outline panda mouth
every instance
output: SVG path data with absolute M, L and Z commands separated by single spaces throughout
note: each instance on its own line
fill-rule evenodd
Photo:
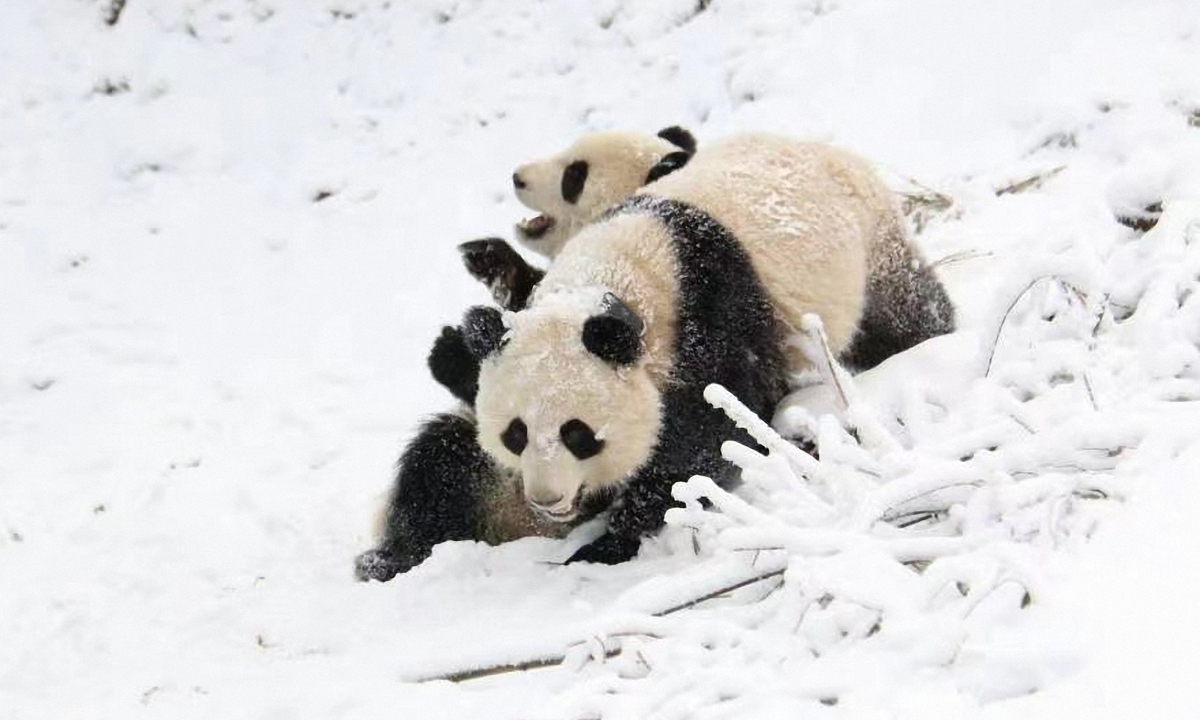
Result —
M 581 501 L 583 493 L 583 488 L 581 487 L 573 500 L 565 509 L 557 510 L 540 506 L 533 503 L 528 503 L 534 512 L 546 519 L 558 523 L 564 523 L 569 522 L 575 519 L 580 515 Z
M 554 522 L 561 523 L 569 522 L 575 519 L 578 515 L 578 509 L 574 506 L 564 512 L 558 513 L 552 512 L 547 510 L 537 509 L 537 512 L 545 518 Z
M 555 218 L 544 214 L 531 218 L 525 219 L 516 224 L 516 228 L 519 234 L 527 240 L 539 240 L 549 232 L 556 224 Z

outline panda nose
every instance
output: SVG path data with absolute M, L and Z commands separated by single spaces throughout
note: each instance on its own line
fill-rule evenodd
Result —
M 514 172 L 512 176 L 513 184 L 516 189 L 523 189 L 527 186 L 525 181 L 522 179 L 518 173 Z

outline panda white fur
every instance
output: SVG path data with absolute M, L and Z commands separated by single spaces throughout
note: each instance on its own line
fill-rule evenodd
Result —
M 721 383 L 764 418 L 788 390 L 788 374 L 806 361 L 785 342 L 807 312 L 820 314 L 835 353 L 849 348 L 864 317 L 875 247 L 907 247 L 888 189 L 861 159 L 834 148 L 767 135 L 743 135 L 698 151 L 685 169 L 662 178 L 581 230 L 561 251 L 524 311 L 507 315 L 507 331 L 498 311 L 479 309 L 466 333 L 484 356 L 476 401 L 480 445 L 504 468 L 521 477 L 526 500 L 543 516 L 557 522 L 574 522 L 588 506 L 615 498 L 606 533 L 570 559 L 616 563 L 635 555 L 642 536 L 661 527 L 673 483 L 698 472 L 720 478 L 731 469 L 718 455 L 721 440 L 745 435 L 703 400 L 702 389 L 711 382 Z M 922 311 L 952 324 L 952 307 L 936 299 Z
M 630 196 L 641 187 L 683 167 L 695 152 L 696 142 L 691 133 L 679 126 L 670 126 L 653 135 L 638 132 L 606 131 L 587 134 L 560 153 L 519 166 L 512 177 L 515 192 L 520 202 L 541 214 L 516 224 L 514 233 L 520 243 L 552 261 L 572 236 L 602 211 Z M 467 270 L 487 286 L 500 307 L 511 310 L 521 309 L 544 272 L 528 264 L 507 242 L 496 237 L 464 242 L 460 247 Z

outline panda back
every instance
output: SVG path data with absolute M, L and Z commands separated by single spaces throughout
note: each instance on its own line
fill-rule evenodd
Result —
M 682 201 L 712 216 L 738 238 L 784 321 L 795 330 L 806 312 L 820 313 L 835 353 L 851 340 L 863 307 L 871 245 L 881 218 L 891 217 L 890 193 L 862 160 L 849 153 L 821 144 L 800 142 L 775 134 L 740 135 L 702 148 L 686 167 L 647 186 L 642 192 Z

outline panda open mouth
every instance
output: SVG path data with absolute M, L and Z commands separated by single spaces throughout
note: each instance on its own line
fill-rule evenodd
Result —
M 525 238 L 529 240 L 537 240 L 541 238 L 555 226 L 556 222 L 555 218 L 543 214 L 538 216 L 520 221 L 516 226 L 519 233 Z

